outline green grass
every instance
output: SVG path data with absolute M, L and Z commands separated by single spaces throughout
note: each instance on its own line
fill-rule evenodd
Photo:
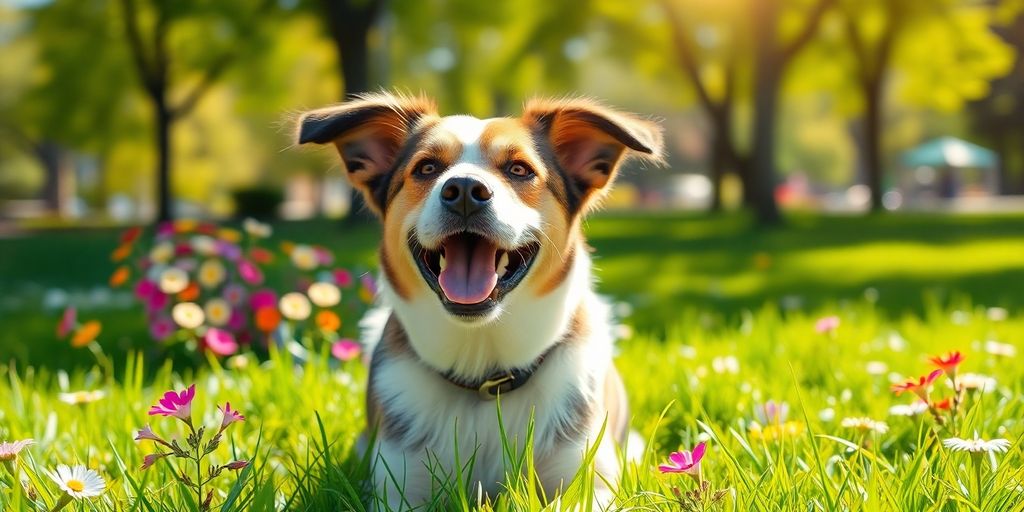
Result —
M 1024 280 L 1024 220 L 1020 217 L 855 219 L 799 217 L 787 229 L 752 231 L 746 219 L 624 215 L 599 217 L 586 225 L 592 243 L 598 250 L 602 291 L 634 304 L 634 336 L 622 342 L 617 361 L 630 394 L 634 427 L 649 440 L 643 461 L 628 462 L 617 505 L 630 510 L 678 510 L 671 488 L 693 489 L 691 478 L 658 474 L 654 468 L 672 451 L 709 439 L 702 473 L 713 489 L 727 489 L 721 510 L 1022 510 L 1023 368 L 1017 359 L 987 353 L 985 343 L 990 340 L 1021 347 L 1024 342 L 1021 284 Z M 364 424 L 363 400 L 365 368 L 356 362 L 332 369 L 323 358 L 297 367 L 285 356 L 274 355 L 268 363 L 226 370 L 215 361 L 200 371 L 155 361 L 145 365 L 125 353 L 144 344 L 142 324 L 135 311 L 91 311 L 106 321 L 103 338 L 112 365 L 96 365 L 89 351 L 60 348 L 52 338 L 56 312 L 4 309 L 0 348 L 9 364 L 0 368 L 0 440 L 34 437 L 38 443 L 26 450 L 22 468 L 42 501 L 33 509 L 10 490 L 11 479 L 0 469 L 0 510 L 46 510 L 57 494 L 41 470 L 59 463 L 83 463 L 98 470 L 111 483 L 104 497 L 70 510 L 183 510 L 193 508 L 165 460 L 145 472 L 138 469 L 151 444 L 132 441 L 134 430 L 150 422 L 158 433 L 183 432 L 175 420 L 149 418 L 145 413 L 163 391 L 195 382 L 199 391 L 194 416 L 210 425 L 219 421 L 215 406 L 228 400 L 248 417 L 212 456 L 220 463 L 239 457 L 255 459 L 230 510 L 363 510 L 365 469 L 353 445 Z M 95 230 L 0 241 L 0 286 L 13 290 L 88 286 L 105 281 L 114 232 Z M 888 416 L 889 406 L 911 402 L 888 391 L 893 378 L 927 373 L 927 355 L 959 348 L 968 356 L 961 370 L 992 376 L 997 389 L 967 396 L 955 426 L 938 431 L 927 415 L 910 418 Z M 344 234 L 323 223 L 278 226 L 280 236 L 315 241 L 341 250 L 348 263 L 372 263 L 375 236 L 371 227 Z M 754 404 L 771 399 L 789 403 L 791 420 L 803 423 L 803 433 L 774 442 L 751 435 Z M 526 460 L 510 447 L 507 467 L 528 469 L 482 509 L 517 510 L 541 507 Z M 1008 453 L 975 459 L 936 444 L 948 436 L 972 437 L 976 430 L 984 438 L 1004 437 L 1013 443 Z M 454 480 L 437 499 L 449 509 L 477 509 L 476 493 Z M 889 432 L 865 435 L 838 425 L 846 416 L 867 416 L 888 422 Z M 109 395 L 96 403 L 72 407 L 57 400 L 58 391 L 101 388 Z M 580 478 L 559 502 L 564 509 L 587 510 L 587 478 Z M 842 324 L 833 336 L 815 333 L 814 320 L 825 314 L 839 314 Z M 216 479 L 215 510 L 232 491 L 234 476 Z M 1011 312 L 1005 321 L 988 315 L 988 306 L 1003 306 Z M 785 296 L 800 296 L 800 308 L 779 307 Z M 941 381 L 934 390 L 945 397 L 951 393 Z

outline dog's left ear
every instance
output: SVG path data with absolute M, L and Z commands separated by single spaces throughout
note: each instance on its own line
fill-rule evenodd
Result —
M 570 197 L 575 196 L 575 208 L 584 211 L 608 191 L 622 162 L 629 156 L 637 156 L 656 164 L 664 164 L 662 128 L 657 123 L 642 119 L 634 115 L 614 110 L 587 99 L 549 100 L 534 99 L 528 102 L 524 108 L 523 119 L 542 139 L 546 139 L 559 165 L 569 178 L 568 183 L 576 190 L 570 191 Z
M 298 143 L 334 144 L 340 154 L 346 175 L 353 186 L 362 193 L 369 207 L 379 215 L 383 216 L 391 173 L 401 150 L 411 135 L 425 119 L 436 115 L 436 108 L 433 102 L 425 98 L 404 96 L 381 93 L 360 96 L 346 103 L 305 113 L 298 119 Z

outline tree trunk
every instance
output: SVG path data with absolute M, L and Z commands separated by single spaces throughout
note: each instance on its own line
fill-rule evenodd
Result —
M 154 101 L 154 109 L 156 125 L 156 142 L 158 151 L 157 174 L 157 193 L 158 211 L 157 220 L 161 222 L 174 219 L 171 188 L 171 133 L 173 118 L 168 108 L 164 94 L 160 94 Z
M 321 0 L 330 34 L 335 45 L 343 80 L 341 97 L 369 91 L 371 86 L 369 64 L 370 60 L 368 38 L 369 32 L 379 14 L 382 2 L 378 0 L 359 2 L 334 0 Z
M 775 133 L 777 105 L 782 72 L 781 49 L 778 44 L 776 31 L 779 17 L 777 0 L 760 0 L 754 3 L 754 16 L 759 22 L 754 24 L 754 38 L 756 47 L 754 114 L 751 162 L 751 183 L 753 187 L 749 192 L 758 222 L 763 225 L 774 225 L 780 223 L 781 219 L 774 194 L 776 184 L 775 161 Z
M 43 199 L 47 209 L 51 214 L 62 217 L 70 214 L 72 205 L 75 195 L 75 183 L 74 168 L 67 153 L 59 144 L 49 141 L 43 141 L 34 147 L 35 154 L 44 169 L 45 177 L 43 192 Z
M 864 133 L 863 164 L 865 173 L 866 183 L 870 191 L 870 211 L 874 213 L 883 211 L 882 197 L 884 193 L 882 181 L 883 173 L 883 166 L 881 152 L 882 123 L 881 119 L 883 98 L 881 84 L 881 77 L 864 80 L 865 116 L 863 127 Z

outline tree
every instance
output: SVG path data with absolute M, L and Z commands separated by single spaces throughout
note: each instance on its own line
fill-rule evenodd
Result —
M 384 10 L 384 2 L 380 0 L 318 0 L 327 28 L 335 47 L 343 80 L 340 98 L 370 91 L 375 82 L 370 75 L 370 32 Z
M 275 2 L 263 0 L 254 8 L 247 2 L 208 1 L 200 0 L 150 0 L 143 6 L 138 5 L 138 0 L 121 0 L 121 19 L 124 26 L 124 33 L 137 76 L 150 103 L 155 127 L 155 142 L 157 150 L 157 186 L 158 220 L 167 220 L 173 218 L 171 180 L 172 130 L 175 123 L 192 111 L 196 105 L 219 79 L 255 35 L 255 26 L 262 19 L 266 19 Z M 196 48 L 171 42 L 176 28 L 195 37 L 206 37 L 222 47 L 211 50 L 207 47 L 196 53 L 179 58 Z M 176 100 L 172 92 L 182 86 L 171 77 L 172 69 L 191 66 L 200 77 Z M 213 41 L 212 34 L 225 34 L 221 41 Z M 212 30 L 211 25 L 216 25 L 217 31 Z

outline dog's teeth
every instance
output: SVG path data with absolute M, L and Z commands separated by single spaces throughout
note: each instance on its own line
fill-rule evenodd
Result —
M 507 269 L 509 261 L 509 257 L 507 252 L 503 251 L 500 259 L 496 268 L 496 273 L 499 277 L 504 275 Z
M 439 267 L 441 271 L 444 271 L 446 267 L 446 259 L 443 253 L 441 253 L 439 259 Z

